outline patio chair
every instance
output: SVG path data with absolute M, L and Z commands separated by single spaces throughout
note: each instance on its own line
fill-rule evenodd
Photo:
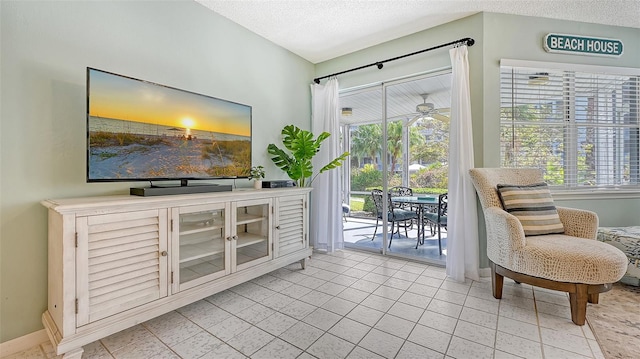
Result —
M 346 223 L 347 221 L 347 216 L 349 215 L 350 211 L 350 207 L 348 204 L 344 203 L 342 203 L 342 207 L 343 219 Z
M 413 190 L 408 187 L 396 186 L 389 189 L 389 192 L 392 197 L 396 197 L 413 196 Z
M 598 227 L 598 215 L 590 211 L 555 206 L 547 185 L 543 181 L 542 171 L 537 169 L 478 168 L 470 170 L 470 175 L 482 206 L 486 225 L 487 249 L 492 275 L 493 297 L 501 299 L 504 275 L 519 283 L 524 283 L 553 290 L 568 292 L 572 321 L 577 325 L 585 325 L 587 302 L 597 304 L 600 293 L 608 291 L 624 274 L 627 268 L 627 258 L 623 252 L 613 246 L 595 240 Z
M 435 235 L 437 230 L 439 250 L 439 254 L 442 255 L 441 234 L 441 229 L 443 228 L 447 229 L 447 220 L 448 198 L 448 194 L 446 193 L 438 196 L 438 205 L 435 212 L 427 212 L 423 214 L 423 224 L 428 223 L 430 227 L 431 233 L 431 237 Z M 419 243 L 416 243 L 416 250 L 417 248 Z
M 411 222 L 415 219 L 417 219 L 417 214 L 413 211 L 404 210 L 399 208 L 394 208 L 391 201 L 391 196 L 387 195 L 388 206 L 387 221 L 391 223 L 391 235 L 389 243 L 389 249 L 395 232 L 394 227 L 396 227 L 398 235 L 400 236 L 400 224 L 404 222 L 405 235 L 408 237 L 407 227 L 410 225 L 406 222 Z M 383 191 L 374 188 L 371 193 L 376 209 L 376 225 L 372 239 L 374 240 L 380 220 L 383 220 Z
M 413 196 L 413 191 L 410 187 L 396 186 L 389 189 L 389 193 L 391 197 L 409 197 Z M 400 209 L 413 211 L 417 213 L 416 208 L 410 203 L 394 203 L 394 207 Z M 412 229 L 413 225 L 413 220 L 409 224 L 409 229 Z

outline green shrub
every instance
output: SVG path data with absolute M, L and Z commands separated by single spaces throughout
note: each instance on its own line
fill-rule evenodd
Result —
M 366 164 L 363 168 L 359 169 L 352 169 L 351 174 L 351 189 L 354 191 L 364 191 L 367 187 L 378 186 L 382 183 L 382 172 L 378 170 L 371 164 Z
M 376 210 L 375 205 L 371 196 L 370 194 L 369 196 L 365 197 L 364 201 L 363 210 L 362 208 L 363 211 L 371 213 L 375 215 L 376 214 Z
M 423 194 L 440 194 L 447 193 L 448 189 L 446 188 L 413 188 L 413 191 L 414 195 Z
M 448 166 L 444 166 L 437 164 L 439 165 L 434 165 L 419 171 L 415 174 L 411 176 L 411 188 L 448 188 Z
M 402 186 L 402 178 L 401 174 L 397 174 L 397 173 L 389 177 L 388 178 L 388 186 L 389 188 L 397 186 Z
M 376 214 L 376 209 L 371 195 L 371 191 L 374 189 L 382 189 L 382 186 L 373 186 L 371 187 L 367 187 L 365 190 L 370 194 L 367 194 L 364 198 L 364 200 L 363 211 L 371 213 L 375 216 Z

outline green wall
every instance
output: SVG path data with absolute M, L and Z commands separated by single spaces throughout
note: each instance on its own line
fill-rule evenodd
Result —
M 317 77 L 431 47 L 466 37 L 472 37 L 477 41 L 469 50 L 470 79 L 475 167 L 498 167 L 500 154 L 499 139 L 500 88 L 499 63 L 502 58 L 538 61 L 571 63 L 621 67 L 638 67 L 640 63 L 640 29 L 609 26 L 567 21 L 491 13 L 481 13 L 459 20 L 318 64 L 316 68 Z M 640 193 L 614 194 L 599 194 L 595 192 L 579 195 L 563 193 L 557 195 L 557 205 L 589 209 L 598 213 L 601 226 L 637 225 L 640 211 Z M 450 66 L 448 50 L 444 48 L 385 64 L 381 71 L 374 67 L 339 76 L 340 88 L 344 89 L 378 83 Z M 620 39 L 624 44 L 624 54 L 619 58 L 612 58 L 555 54 L 545 52 L 542 45 L 543 37 L 550 32 Z M 484 268 L 489 267 L 486 255 L 486 234 L 484 228 L 484 219 L 480 212 L 480 265 Z
M 265 165 L 269 178 L 285 178 L 285 174 L 273 165 L 266 155 L 266 144 L 280 140 L 279 128 L 291 123 L 310 129 L 310 98 L 309 84 L 314 75 L 314 65 L 192 1 L 148 2 L 143 1 L 39 2 L 0 1 L 1 53 L 0 203 L 0 343 L 43 329 L 40 316 L 47 307 L 47 212 L 39 203 L 43 199 L 92 195 L 125 194 L 134 183 L 102 184 L 85 182 L 85 156 L 86 66 L 92 67 L 253 106 L 254 163 Z M 237 186 L 251 186 L 250 181 L 237 179 Z

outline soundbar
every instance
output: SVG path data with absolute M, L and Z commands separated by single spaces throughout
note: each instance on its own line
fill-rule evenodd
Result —
M 199 193 L 216 192 L 232 191 L 232 185 L 222 185 L 208 184 L 206 185 L 171 186 L 158 186 L 135 188 L 130 188 L 130 195 L 145 196 L 153 196 L 170 195 Z

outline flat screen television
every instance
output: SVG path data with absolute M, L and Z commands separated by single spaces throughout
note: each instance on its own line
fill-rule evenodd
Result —
M 248 177 L 251 169 L 252 110 L 250 106 L 157 84 L 92 68 L 87 69 L 87 182 L 142 181 L 163 181 L 180 180 L 180 185 L 186 186 L 188 180 L 201 180 Z

